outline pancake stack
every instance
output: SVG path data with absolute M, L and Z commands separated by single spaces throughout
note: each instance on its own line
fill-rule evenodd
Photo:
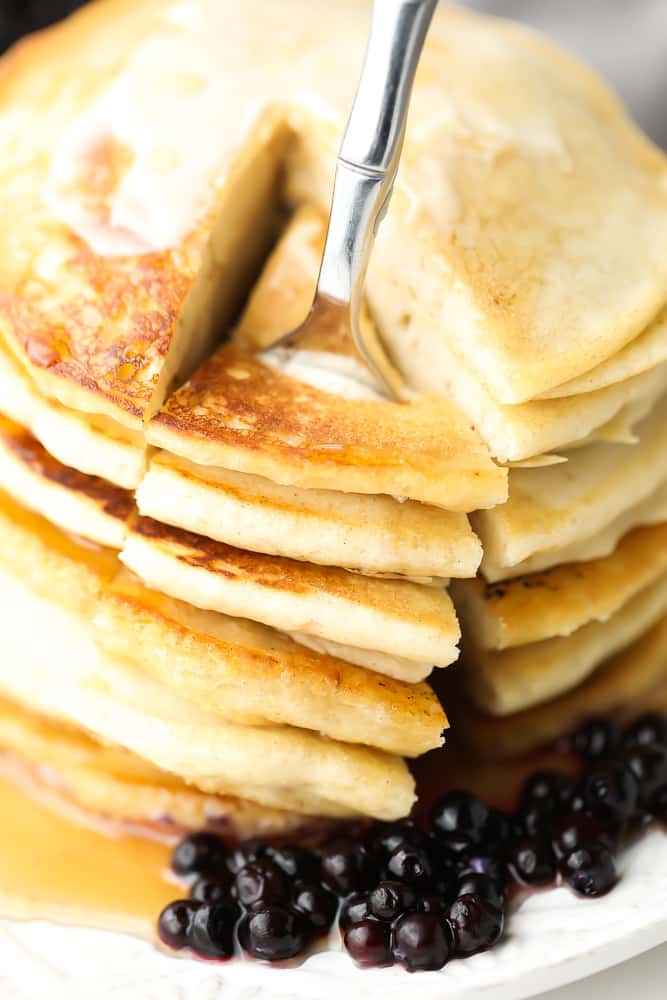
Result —
M 226 1 L 107 0 L 11 51 L 0 77 L 0 475 L 0 572 L 5 646 L 0 663 L 0 746 L 25 769 L 83 807 L 164 833 L 209 824 L 232 835 L 314 835 L 339 820 L 392 819 L 408 814 L 416 795 L 407 761 L 442 745 L 450 702 L 464 738 L 504 756 L 556 735 L 577 712 L 619 701 L 640 657 L 645 689 L 660 686 L 667 633 L 667 451 L 662 419 L 667 388 L 667 190 L 664 158 L 637 133 L 596 78 L 531 34 L 507 24 L 455 11 L 439 11 L 420 67 L 397 190 L 374 256 L 361 320 L 407 380 L 410 402 L 391 402 L 362 363 L 346 330 L 331 322 L 288 346 L 271 346 L 306 317 L 316 283 L 335 156 L 364 49 L 369 8 L 365 3 L 257 0 L 248 11 Z M 452 670 L 461 632 L 451 593 L 463 624 L 463 664 Z

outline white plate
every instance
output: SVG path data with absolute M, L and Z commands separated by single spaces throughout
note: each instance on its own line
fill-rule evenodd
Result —
M 469 960 L 453 962 L 440 973 L 409 974 L 398 968 L 359 971 L 343 953 L 331 951 L 314 955 L 297 969 L 277 969 L 243 961 L 217 965 L 164 956 L 146 943 L 122 935 L 58 927 L 45 924 L 0 922 L 0 995 L 3 1000 L 60 1000 L 220 1000 L 342 1000 L 399 1000 L 418 988 L 419 1000 L 520 1000 L 598 972 L 667 940 L 667 835 L 654 829 L 621 858 L 622 880 L 608 897 L 597 901 L 578 900 L 566 888 L 533 894 L 511 918 L 506 939 L 497 949 Z

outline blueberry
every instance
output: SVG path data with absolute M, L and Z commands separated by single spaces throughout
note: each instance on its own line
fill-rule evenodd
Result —
M 202 904 L 195 913 L 189 936 L 191 946 L 196 953 L 202 957 L 223 959 L 231 957 L 234 953 L 234 929 L 239 916 L 238 908 L 228 905 L 212 905 Z
M 294 888 L 292 895 L 292 909 L 301 915 L 316 932 L 325 932 L 333 925 L 338 909 L 338 900 L 335 895 L 319 883 L 313 883 L 299 882 Z
M 429 883 L 433 873 L 432 865 L 428 853 L 422 848 L 404 844 L 398 846 L 389 857 L 386 864 L 386 872 L 390 880 L 397 880 L 415 886 L 423 886 Z
M 548 885 L 555 880 L 556 870 L 551 851 L 542 841 L 526 839 L 515 844 L 510 855 L 510 868 L 517 882 L 524 885 L 539 886 Z
M 543 771 L 534 773 L 525 783 L 522 791 L 520 811 L 535 808 L 544 815 L 553 815 L 566 807 L 573 792 L 573 784 L 567 777 L 558 772 L 550 771 Z
M 456 845 L 461 843 L 478 844 L 484 839 L 491 814 L 489 808 L 475 796 L 459 790 L 454 790 L 439 798 L 432 806 L 430 819 L 432 828 L 436 835 L 450 845 Z
M 617 877 L 615 866 L 611 853 L 604 847 L 593 847 L 591 848 L 579 848 L 562 859 L 559 866 L 565 882 L 578 894 L 587 897 L 598 897 L 604 895 L 612 889 L 616 883 Z
M 486 876 L 494 882 L 500 891 L 504 888 L 508 879 L 507 867 L 503 858 L 493 855 L 472 855 L 462 859 L 459 868 L 459 878 L 468 875 L 478 874 Z M 509 848 L 503 845 L 502 850 L 504 855 Z
M 613 753 L 619 745 L 621 736 L 620 728 L 611 720 L 603 719 L 592 719 L 577 730 L 572 738 L 572 749 L 585 759 L 589 760 L 597 758 L 607 757 Z
M 245 915 L 239 926 L 239 940 L 243 948 L 255 958 L 271 961 L 278 961 L 294 957 L 304 948 L 306 941 L 305 927 L 302 918 L 282 907 L 273 906 Z
M 557 821 L 553 827 L 551 845 L 555 858 L 559 860 L 578 848 L 586 847 L 605 846 L 610 850 L 615 847 L 616 839 L 614 835 L 606 830 L 602 824 L 591 816 L 584 813 L 565 815 Z
M 414 912 L 405 914 L 398 919 L 393 929 L 392 942 L 393 957 L 411 971 L 439 970 L 446 964 L 452 951 L 452 937 L 444 921 L 435 913 Z
M 586 810 L 602 823 L 622 825 L 628 821 L 637 808 L 639 796 L 639 784 L 633 772 L 621 761 L 605 761 L 593 766 L 584 776 L 580 784 L 580 791 Z
M 177 900 L 168 904 L 161 913 L 158 919 L 157 929 L 160 940 L 169 947 L 176 951 L 188 946 L 190 934 L 194 917 L 201 904 L 195 901 L 187 900 Z
M 276 847 L 268 847 L 266 852 L 271 861 L 289 878 L 293 879 L 308 880 L 317 879 L 319 872 L 319 859 L 315 853 L 300 846 L 280 846 Z
M 450 907 L 448 917 L 453 932 L 456 952 L 461 956 L 468 956 L 492 947 L 501 936 L 504 925 L 504 912 L 477 894 L 467 894 L 459 897 Z
M 440 918 L 444 918 L 448 911 L 451 900 L 446 899 L 442 894 L 426 894 L 420 896 L 417 901 L 417 908 L 420 912 L 434 914 Z
M 256 840 L 250 840 L 237 847 L 228 854 L 226 862 L 226 866 L 231 873 L 235 875 L 243 868 L 250 864 L 263 859 L 267 853 L 267 849 L 265 844 Z
M 667 750 L 658 744 L 639 744 L 628 748 L 627 755 L 625 759 L 626 764 L 633 773 L 639 784 L 639 803 L 642 808 L 648 808 L 651 801 L 657 790 L 667 782 Z
M 210 904 L 220 904 L 231 901 L 235 895 L 235 889 L 232 875 L 227 871 L 223 870 L 212 878 L 200 877 L 193 885 L 190 891 L 190 899 Z
M 348 894 L 356 890 L 367 888 L 377 879 L 377 870 L 373 859 L 363 844 L 351 839 L 340 839 L 331 843 L 322 854 L 320 863 L 322 880 L 340 895 Z
M 415 907 L 416 903 L 416 894 L 410 886 L 398 881 L 383 880 L 369 894 L 369 909 L 371 914 L 379 919 L 391 922 L 404 912 Z
M 343 931 L 353 924 L 362 922 L 370 916 L 369 899 L 368 893 L 360 892 L 352 894 L 343 902 L 339 916 L 339 926 Z
M 263 859 L 247 865 L 237 873 L 235 882 L 237 898 L 242 905 L 249 909 L 265 908 L 271 904 L 284 902 L 288 894 L 288 882 L 283 872 L 274 864 L 267 859 Z
M 227 851 L 223 842 L 218 836 L 205 832 L 189 834 L 177 845 L 172 854 L 171 867 L 175 874 L 182 876 L 213 874 L 223 868 L 227 855 Z
M 368 839 L 368 844 L 370 851 L 386 858 L 401 844 L 408 844 L 423 847 L 427 840 L 426 836 L 410 819 L 392 823 L 378 823 L 371 829 Z
M 667 716 L 659 713 L 645 713 L 626 728 L 624 735 L 624 745 L 629 746 L 648 746 L 657 745 L 667 748 Z
M 504 896 L 493 879 L 486 875 L 475 873 L 463 874 L 458 884 L 456 896 L 460 896 L 472 894 L 478 895 L 485 900 L 497 908 L 502 909 L 504 905 Z
M 383 966 L 392 964 L 390 936 L 390 929 L 388 925 L 371 919 L 367 919 L 351 925 L 344 933 L 344 944 L 346 949 L 355 962 L 362 967 Z

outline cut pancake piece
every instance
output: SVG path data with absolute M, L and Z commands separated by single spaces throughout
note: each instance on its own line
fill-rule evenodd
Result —
M 92 414 L 83 415 L 41 395 L 27 374 L 20 369 L 0 340 L 0 413 L 29 430 L 52 455 L 64 464 L 85 474 L 99 476 L 124 489 L 132 489 L 138 485 L 145 470 L 147 448 L 142 434 L 122 426 L 110 418 Z
M 368 573 L 389 574 L 420 578 L 473 577 L 481 560 L 481 546 L 465 515 L 410 501 L 400 503 L 392 498 L 281 486 L 261 477 L 196 465 L 163 452 L 151 458 L 147 473 L 136 494 L 140 514 L 240 548 L 326 565 L 335 565 Z
M 481 570 L 486 579 L 497 580 L 525 570 L 525 561 L 536 554 L 553 556 L 553 564 L 567 560 L 562 551 L 565 547 L 584 540 L 591 535 L 591 525 L 597 534 L 626 512 L 643 502 L 667 480 L 667 396 L 661 400 L 637 429 L 638 443 L 633 445 L 594 444 L 571 453 L 566 464 L 534 469 L 513 469 L 510 474 L 510 498 L 506 504 L 492 511 L 480 511 L 473 516 L 473 523 L 482 541 L 484 552 Z
M 454 582 L 451 592 L 464 630 L 474 637 L 476 645 L 482 649 L 501 650 L 560 636 L 566 636 L 592 621 L 606 621 L 643 588 L 648 586 L 667 570 L 667 523 L 637 529 L 626 535 L 610 556 L 587 562 L 563 564 L 543 572 L 488 584 L 480 578 Z
M 502 759 L 522 754 L 571 732 L 588 719 L 613 714 L 631 718 L 643 710 L 659 710 L 667 707 L 665 688 L 667 684 L 667 618 L 663 618 L 647 633 L 626 649 L 608 661 L 580 686 L 557 699 L 525 711 L 504 717 L 495 717 L 483 714 L 461 698 L 457 699 L 451 688 L 447 693 L 457 734 L 481 756 Z
M 429 588 L 403 581 L 374 579 L 333 567 L 327 567 L 244 551 L 146 518 L 136 518 L 129 526 L 121 560 L 151 588 L 200 608 L 261 622 L 283 631 L 299 633 L 299 640 L 307 644 L 315 638 L 347 647 L 345 659 L 368 650 L 378 656 L 375 669 L 406 680 L 423 679 L 434 664 L 445 666 L 457 659 L 459 630 L 451 600 L 443 588 Z M 414 677 L 416 666 L 422 676 Z M 413 673 L 403 678 L 404 671 Z
M 356 665 L 414 685 L 428 678 L 433 670 L 433 663 L 396 656 L 380 650 L 374 650 L 351 646 L 331 640 L 314 637 L 306 633 L 289 631 L 287 634 L 296 642 L 322 654 L 339 658 Z
M 182 179 L 182 202 L 190 201 L 186 166 L 168 143 L 152 142 L 139 121 L 147 86 L 155 97 L 155 66 L 142 82 L 126 80 L 154 42 L 168 43 L 178 27 L 162 6 L 147 0 L 137 6 L 121 2 L 88 11 L 25 43 L 6 60 L 0 93 L 4 114 L 1 219 L 0 329 L 43 393 L 74 409 L 106 414 L 135 429 L 160 406 L 171 385 L 192 371 L 232 319 L 275 233 L 274 203 L 288 129 L 283 116 L 253 115 L 219 151 L 218 169 L 207 176 L 207 193 L 195 207 L 189 224 L 176 240 L 160 240 L 158 232 L 142 238 L 137 231 L 146 226 L 157 201 L 165 227 L 177 209 L 164 194 L 170 180 Z M 194 97 L 175 70 L 171 86 L 160 89 L 159 111 L 153 106 L 153 117 L 173 123 L 176 109 Z M 150 176 L 147 191 L 129 193 L 137 175 Z M 186 142 L 189 157 L 199 157 L 191 142 Z M 187 34 L 180 25 L 181 42 L 187 49 Z M 167 162 L 158 164 L 156 149 Z
M 425 684 L 407 684 L 307 649 L 267 626 L 202 610 L 151 591 L 120 567 L 116 557 L 102 558 L 109 553 L 92 551 L 68 538 L 41 518 L 22 513 L 15 527 L 12 518 L 14 506 L 10 501 L 1 508 L 3 533 L 0 561 L 34 590 L 95 621 L 97 641 L 116 656 L 121 656 L 209 710 L 236 721 L 263 725 L 292 724 L 352 743 L 365 743 L 410 756 L 440 745 L 447 718 L 432 690 Z
M 37 713 L 84 728 L 102 741 L 120 745 L 205 792 L 244 798 L 273 808 L 331 817 L 361 815 L 395 818 L 408 812 L 414 799 L 413 782 L 402 759 L 371 748 L 339 743 L 315 733 L 284 726 L 242 726 L 227 721 L 218 714 L 199 707 L 138 668 L 101 653 L 90 620 L 56 602 L 61 596 L 41 597 L 11 570 L 1 570 L 0 589 L 6 619 L 3 623 L 3 656 L 0 661 L 0 693 Z
M 102 646 L 113 656 L 134 663 L 197 704 L 233 721 L 267 725 L 278 723 L 316 731 L 345 742 L 362 743 L 406 756 L 416 756 L 440 744 L 447 719 L 435 695 L 426 684 L 407 684 L 305 648 L 277 631 L 255 623 L 201 610 L 151 591 L 127 574 L 120 574 L 105 590 L 94 619 Z
M 189 830 L 210 829 L 235 839 L 263 836 L 315 836 L 319 827 L 313 817 L 270 808 L 239 798 L 206 794 L 122 748 L 98 742 L 81 729 L 40 716 L 4 699 L 0 699 L 0 747 L 6 762 L 9 755 L 19 778 L 33 779 L 38 797 L 51 791 L 65 807 L 73 805 L 90 813 L 90 822 L 101 819 L 118 825 L 119 830 L 137 826 L 148 835 L 171 841 Z
M 562 564 L 579 563 L 605 557 L 612 553 L 621 539 L 630 531 L 637 527 L 661 524 L 667 520 L 667 483 L 664 483 L 645 500 L 621 514 L 609 524 L 589 537 L 558 549 L 538 553 L 507 569 L 487 565 L 483 573 L 490 582 L 498 582 L 543 571 Z
M 591 392 L 613 384 L 622 383 L 636 375 L 667 361 L 667 312 L 663 309 L 647 329 L 618 352 L 601 364 L 580 376 L 542 394 L 541 398 L 557 398 Z
M 462 511 L 491 506 L 506 499 L 506 472 L 492 462 L 484 445 L 457 408 L 445 400 L 431 397 L 401 405 L 387 400 L 372 389 L 372 379 L 356 355 L 349 331 L 336 324 L 333 329 L 324 320 L 321 332 L 315 330 L 305 342 L 297 341 L 295 353 L 283 349 L 256 355 L 241 343 L 223 345 L 170 399 L 146 431 L 150 443 L 202 465 L 262 476 L 283 485 L 361 493 L 394 495 Z M 266 342 L 266 336 L 288 331 L 307 314 L 316 284 L 318 263 L 312 244 L 323 243 L 325 224 L 307 209 L 294 217 L 259 278 L 239 327 L 239 339 L 252 347 Z M 363 373 L 356 383 L 349 375 L 357 366 Z M 344 387 L 352 381 L 352 393 Z
M 667 611 L 667 574 L 663 573 L 655 582 L 644 588 L 627 602 L 607 621 L 593 621 L 565 637 L 558 637 L 502 651 L 487 651 L 472 647 L 465 649 L 463 678 L 468 696 L 480 708 L 493 715 L 508 715 L 549 700 L 577 686 L 605 660 L 633 642 L 654 625 Z
M 123 546 L 127 522 L 134 509 L 134 501 L 131 494 L 97 477 L 89 476 L 63 465 L 51 456 L 30 433 L 11 421 L 0 416 L 0 481 L 3 487 L 17 502 L 42 515 L 62 529 L 104 546 L 119 549 Z

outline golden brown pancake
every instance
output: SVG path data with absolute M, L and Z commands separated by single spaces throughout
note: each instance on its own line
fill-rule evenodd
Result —
M 427 684 L 407 684 L 303 647 L 279 632 L 256 623 L 194 608 L 149 590 L 118 566 L 117 558 L 103 551 L 95 552 L 65 536 L 41 518 L 23 512 L 7 499 L 3 499 L 0 515 L 4 541 L 0 553 L 0 562 L 38 594 L 55 600 L 95 621 L 97 640 L 115 657 L 121 657 L 182 693 L 184 697 L 239 723 L 295 725 L 352 743 L 365 743 L 411 757 L 440 744 L 447 719 L 437 699 Z
M 500 650 L 536 642 L 556 636 L 567 636 L 590 621 L 605 621 L 625 603 L 667 569 L 667 523 L 637 529 L 626 535 L 611 555 L 587 562 L 563 564 L 542 572 L 489 584 L 480 578 L 453 582 L 452 592 L 463 627 L 475 636 L 476 645 L 483 649 Z
M 198 607 L 254 620 L 280 629 L 372 651 L 408 661 L 404 670 L 425 665 L 428 674 L 432 664 L 445 666 L 457 657 L 456 643 L 460 634 L 451 601 L 443 588 L 419 586 L 406 581 L 374 579 L 340 569 L 248 552 L 140 517 L 130 522 L 121 560 L 150 587 Z
M 327 565 L 336 565 L 370 574 L 388 574 L 417 578 L 469 577 L 475 574 L 481 558 L 481 546 L 465 515 L 410 501 L 402 503 L 388 497 L 281 486 L 265 478 L 203 466 L 161 452 L 150 459 L 148 471 L 136 494 L 140 514 L 245 549 Z
M 187 830 L 212 829 L 226 836 L 242 839 L 259 836 L 314 836 L 318 831 L 313 818 L 261 806 L 238 798 L 208 795 L 118 746 L 103 745 L 78 728 L 47 719 L 4 699 L 0 699 L 0 748 L 4 754 L 16 755 L 16 765 L 28 768 L 26 776 L 54 792 L 59 797 L 89 812 L 92 820 L 97 817 L 125 826 L 129 823 L 156 837 L 173 840 Z
M 500 651 L 481 650 L 474 647 L 474 634 L 470 638 L 470 647 L 464 650 L 464 679 L 471 701 L 492 715 L 508 715 L 548 700 L 573 688 L 588 676 L 605 660 L 635 641 L 667 612 L 667 573 L 663 572 L 656 580 L 638 592 L 606 621 L 592 621 L 570 634 Z
M 615 714 L 630 718 L 643 710 L 655 710 L 667 705 L 665 690 L 667 682 L 667 618 L 663 618 L 656 626 L 627 649 L 615 656 L 578 687 L 559 698 L 537 707 L 501 718 L 484 714 L 475 709 L 463 698 L 455 698 L 451 689 L 447 693 L 457 734 L 481 756 L 503 759 L 525 753 L 534 748 L 550 742 L 571 731 L 591 717 Z
M 96 543 L 119 549 L 123 546 L 127 522 L 135 507 L 132 495 L 100 478 L 86 475 L 62 464 L 52 457 L 30 433 L 11 421 L 0 416 L 0 480 L 4 489 L 20 503 L 41 514 L 60 527 Z

